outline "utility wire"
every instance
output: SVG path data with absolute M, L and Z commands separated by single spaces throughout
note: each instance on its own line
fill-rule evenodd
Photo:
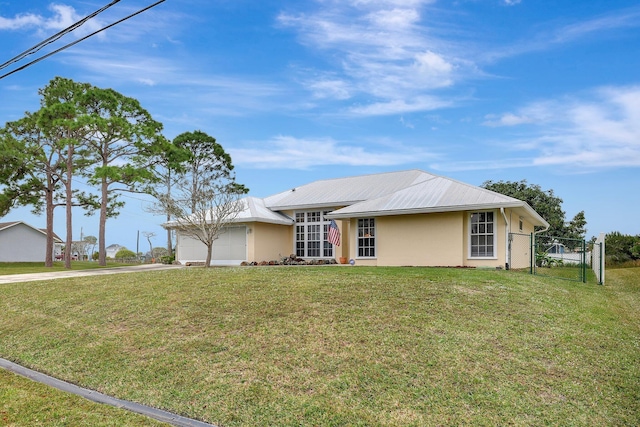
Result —
M 35 64 L 51 56 L 77 44 L 93 36 L 114 26 L 140 14 L 162 3 L 167 0 L 160 0 L 155 3 L 144 8 L 115 22 L 92 33 L 86 36 L 66 45 L 32 61 L 10 72 L 0 76 L 0 80 L 1 80 L 17 72 L 25 69 L 30 66 Z
M 114 0 L 109 4 L 91 14 L 54 35 L 41 42 L 33 47 L 25 51 L 1 65 L 0 64 L 0 69 L 3 69 L 14 63 L 18 62 L 28 56 L 36 53 L 46 46 L 58 40 L 65 35 L 80 27 L 88 21 L 122 0 Z

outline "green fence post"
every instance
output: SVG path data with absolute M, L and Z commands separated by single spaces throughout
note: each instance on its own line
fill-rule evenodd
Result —
M 530 274 L 534 274 L 535 251 L 535 244 L 534 233 L 531 233 L 530 236 Z
M 582 282 L 585 283 L 587 282 L 586 258 L 586 241 L 584 238 L 582 241 Z

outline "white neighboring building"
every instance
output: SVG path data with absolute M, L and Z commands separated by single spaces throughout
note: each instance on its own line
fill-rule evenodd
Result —
M 126 249 L 126 247 L 118 245 L 119 244 L 114 243 L 113 245 L 108 245 L 105 249 L 107 253 L 107 258 L 112 258 L 112 259 L 116 257 L 116 255 L 120 249 Z
M 0 223 L 0 262 L 44 262 L 46 255 L 46 231 L 32 226 L 22 221 L 8 222 Z M 58 236 L 54 234 L 54 243 L 53 254 L 54 258 L 61 253 L 62 245 L 62 241 Z
M 105 248 L 106 252 L 106 257 L 109 258 L 114 259 L 117 252 L 121 249 L 125 248 L 126 247 L 117 244 L 113 244 Z

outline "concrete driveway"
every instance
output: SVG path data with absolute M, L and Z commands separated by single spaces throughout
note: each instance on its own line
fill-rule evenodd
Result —
M 100 275 L 112 274 L 131 273 L 145 271 L 150 271 L 183 268 L 183 266 L 177 265 L 153 264 L 143 264 L 139 265 L 107 268 L 100 268 L 85 270 L 72 270 L 49 272 L 21 274 L 9 275 L 0 275 L 0 284 L 47 280 Z

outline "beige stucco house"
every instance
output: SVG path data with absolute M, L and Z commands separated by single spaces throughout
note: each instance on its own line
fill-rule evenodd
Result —
M 303 259 L 348 260 L 358 265 L 383 266 L 449 266 L 523 268 L 528 266 L 509 265 L 509 250 L 518 252 L 514 259 L 527 261 L 530 248 L 526 244 L 514 248 L 508 233 L 528 234 L 550 225 L 525 202 L 478 187 L 419 170 L 403 171 L 316 181 L 262 199 L 251 197 L 243 199 L 245 208 L 214 244 L 212 264 L 225 265 L 276 260 L 293 255 Z M 183 263 L 204 261 L 207 249 L 198 240 L 177 233 L 176 259 Z M 328 242 L 328 231 L 331 219 L 337 223 L 341 233 L 340 246 Z

